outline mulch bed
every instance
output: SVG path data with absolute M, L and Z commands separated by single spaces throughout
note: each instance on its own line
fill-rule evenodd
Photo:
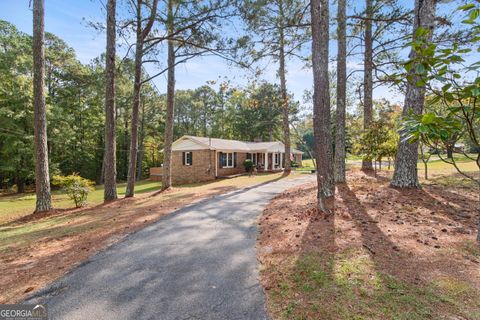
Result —
M 261 281 L 267 292 L 277 284 L 282 264 L 286 261 L 310 252 L 321 252 L 333 255 L 346 250 L 363 250 L 369 255 L 377 270 L 417 286 L 427 285 L 436 279 L 443 277 L 453 278 L 470 283 L 475 288 L 480 290 L 480 258 L 477 251 L 471 253 L 468 246 L 473 246 L 476 251 L 475 241 L 478 213 L 478 190 L 462 187 L 448 187 L 432 185 L 425 186 L 421 189 L 400 190 L 389 187 L 390 178 L 383 171 L 377 177 L 358 170 L 351 170 L 348 175 L 348 183 L 336 187 L 335 214 L 326 216 L 316 211 L 316 184 L 312 183 L 288 190 L 274 199 L 266 209 L 259 222 L 260 232 L 257 242 L 258 256 L 263 268 Z

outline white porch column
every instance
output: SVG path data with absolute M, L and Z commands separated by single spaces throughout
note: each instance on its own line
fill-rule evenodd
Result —
M 283 162 L 283 154 L 284 153 L 280 152 L 280 168 L 283 169 L 284 169 Z
M 216 149 L 214 152 L 215 159 L 214 164 L 215 162 L 215 178 L 219 177 L 218 176 L 218 157 Z
M 264 170 L 267 171 L 268 169 L 268 155 L 267 151 L 264 155 Z

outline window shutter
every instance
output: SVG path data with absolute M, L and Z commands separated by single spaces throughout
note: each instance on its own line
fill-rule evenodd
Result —
M 193 165 L 193 152 L 190 152 L 190 165 Z
M 223 161 L 223 154 L 221 151 L 219 154 L 219 168 L 223 168 L 222 159 Z
M 237 166 L 237 154 L 235 151 L 233 154 L 233 160 L 234 164 L 233 162 L 234 165 L 233 165 L 235 169 Z
M 185 165 L 185 152 L 182 152 L 182 164 Z

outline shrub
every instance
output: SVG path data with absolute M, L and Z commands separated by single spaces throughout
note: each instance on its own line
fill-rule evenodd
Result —
M 90 180 L 83 178 L 76 173 L 72 173 L 74 174 L 66 176 L 57 175 L 53 176 L 53 184 L 61 187 L 63 191 L 67 194 L 69 198 L 73 200 L 77 208 L 87 205 L 87 197 L 90 192 L 94 190 L 93 186 L 94 182 Z
M 291 166 L 292 168 L 296 168 L 299 167 L 298 163 L 295 161 L 291 161 Z
M 246 159 L 243 164 L 245 168 L 245 169 L 247 172 L 251 172 L 253 171 L 254 165 L 253 161 L 249 159 Z

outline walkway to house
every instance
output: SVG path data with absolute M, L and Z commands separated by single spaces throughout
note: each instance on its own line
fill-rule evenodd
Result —
M 156 223 L 128 237 L 123 241 L 98 254 L 51 286 L 40 292 L 24 303 L 44 303 L 48 305 L 50 319 L 219 319 L 266 319 L 264 294 L 259 284 L 255 246 L 257 230 L 255 221 L 271 198 L 288 188 L 314 180 L 315 175 L 303 175 L 299 178 L 280 180 L 243 189 L 209 199 L 179 210 L 163 218 Z

